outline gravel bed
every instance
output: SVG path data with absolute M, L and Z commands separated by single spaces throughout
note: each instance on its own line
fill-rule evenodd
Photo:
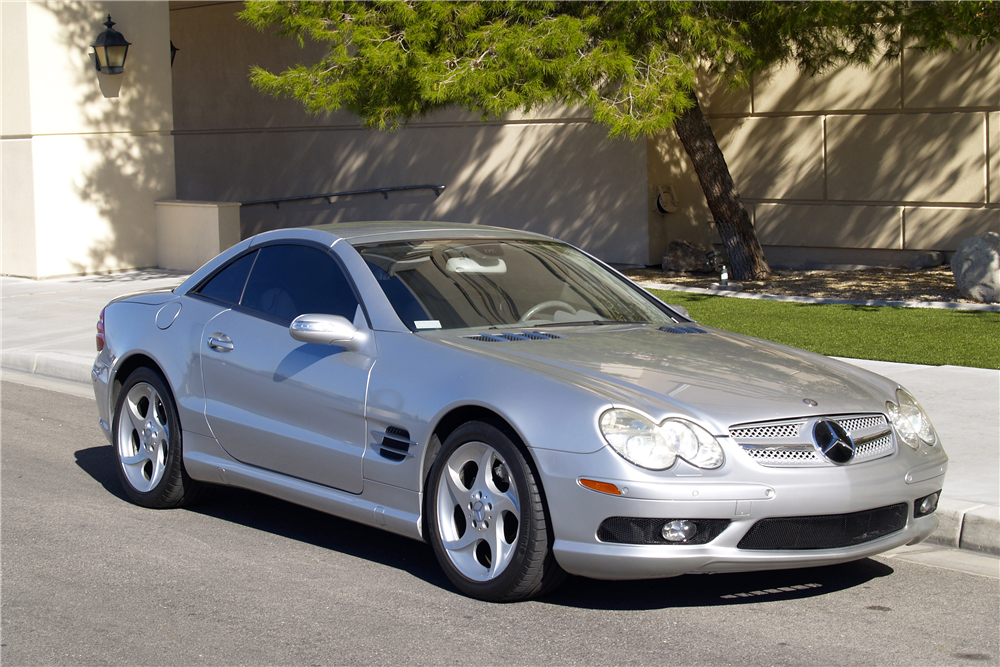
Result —
M 769 279 L 757 281 L 740 281 L 745 292 L 787 296 L 800 296 L 854 300 L 911 301 L 977 303 L 961 296 L 950 267 L 946 266 L 919 270 L 895 267 L 872 268 L 850 271 L 809 270 L 805 271 L 776 270 Z M 708 288 L 719 281 L 719 275 L 712 274 L 666 272 L 658 268 L 624 270 L 624 274 L 637 282 L 657 282 L 677 285 Z

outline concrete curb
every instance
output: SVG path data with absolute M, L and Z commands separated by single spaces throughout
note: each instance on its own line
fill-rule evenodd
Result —
M 928 538 L 928 542 L 945 546 L 979 552 L 1000 557 L 1000 507 L 982 504 L 942 498 L 936 513 L 940 522 L 939 528 Z
M 665 283 L 642 282 L 636 283 L 645 289 L 654 289 L 749 299 L 816 304 L 835 304 L 869 306 L 948 309 L 953 310 L 967 310 L 1000 312 L 1000 305 L 990 304 L 972 304 L 948 302 L 854 300 L 772 295 L 754 293 L 740 292 L 724 288 L 701 288 Z
M 0 362 L 2 368 L 82 383 L 90 384 L 94 358 L 76 354 L 47 351 L 8 351 L 4 350 Z

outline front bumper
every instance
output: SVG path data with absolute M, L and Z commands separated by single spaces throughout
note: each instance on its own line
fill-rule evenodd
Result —
M 941 449 L 921 457 L 907 450 L 887 458 L 851 467 L 766 469 L 728 446 L 725 470 L 699 472 L 692 468 L 655 473 L 634 468 L 607 448 L 592 454 L 571 454 L 542 450 L 533 451 L 542 479 L 555 536 L 553 552 L 561 567 L 570 573 L 592 578 L 618 580 L 672 577 L 687 573 L 738 572 L 819 566 L 852 561 L 926 539 L 939 524 L 935 515 L 914 516 L 914 501 L 942 489 L 948 459 Z M 754 550 L 737 546 L 751 528 L 761 519 L 781 517 L 813 517 L 848 514 L 900 504 L 906 503 L 905 525 L 889 534 L 851 546 L 823 549 Z M 597 528 L 609 517 L 661 519 L 720 519 L 730 521 L 723 531 L 706 544 L 625 544 L 600 541 Z M 613 483 L 623 492 L 617 496 L 587 489 L 579 484 L 580 477 Z

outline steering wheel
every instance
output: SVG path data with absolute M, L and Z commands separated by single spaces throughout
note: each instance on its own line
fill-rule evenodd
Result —
M 537 304 L 524 313 L 519 320 L 519 322 L 525 322 L 531 319 L 535 315 L 542 311 L 552 309 L 553 311 L 558 310 L 562 310 L 571 314 L 576 314 L 577 310 L 569 304 L 560 300 L 548 300 Z

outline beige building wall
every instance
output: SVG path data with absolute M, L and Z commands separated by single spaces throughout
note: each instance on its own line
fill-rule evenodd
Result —
M 0 153 L 2 160 L 2 274 L 39 277 L 112 271 L 157 265 L 155 201 L 175 196 L 169 47 L 169 18 L 167 2 L 5 2 L 0 3 L 2 15 L 2 66 L 3 84 Z M 114 77 L 97 74 L 90 45 L 101 31 L 108 12 L 119 30 L 131 43 L 124 74 Z
M 235 18 L 243 3 L 51 1 L 0 3 L 2 90 L 0 116 L 0 273 L 37 277 L 102 272 L 158 265 L 155 201 L 176 199 L 233 202 L 371 188 L 430 184 L 448 186 L 440 198 L 423 191 L 241 208 L 240 232 L 243 237 L 262 230 L 340 220 L 439 219 L 526 229 L 559 236 L 611 262 L 657 265 L 669 240 L 683 238 L 707 245 L 718 241 L 698 180 L 673 132 L 645 141 L 610 140 L 583 110 L 552 107 L 483 124 L 476 116 L 452 110 L 419 120 L 399 132 L 371 132 L 346 113 L 309 116 L 296 101 L 268 99 L 250 87 L 247 76 L 251 63 L 277 69 L 317 55 L 292 41 L 256 32 Z M 932 56 L 907 50 L 900 62 L 872 69 L 845 68 L 811 80 L 786 67 L 756 81 L 750 90 L 731 92 L 704 85 L 702 101 L 770 260 L 776 265 L 901 263 L 920 250 L 953 250 L 962 239 L 1000 225 L 1000 45 L 984 50 Z M 108 13 L 132 45 L 124 76 L 110 77 L 94 71 L 90 46 Z M 658 188 L 675 192 L 679 210 L 663 216 L 654 207 Z M 180 49 L 173 70 L 168 59 L 171 38 Z
M 484 125 L 477 116 L 453 110 L 420 120 L 397 132 L 368 131 L 346 113 L 309 116 L 297 101 L 266 98 L 248 84 L 249 67 L 254 63 L 273 69 L 317 57 L 309 47 L 302 51 L 294 41 L 262 34 L 234 18 L 242 3 L 195 6 L 176 4 L 170 14 L 171 38 L 179 50 L 174 68 L 174 118 L 178 200 L 245 201 L 382 187 L 431 184 L 448 186 L 438 198 L 431 191 L 345 197 L 336 199 L 241 208 L 242 236 L 269 229 L 326 222 L 388 219 L 443 220 L 518 228 L 558 236 L 612 262 L 646 264 L 648 249 L 646 142 L 608 140 L 606 130 L 591 123 L 587 113 L 572 109 L 550 108 Z
M 929 55 L 908 49 L 898 62 L 873 68 L 846 67 L 815 78 L 805 77 L 789 66 L 757 79 L 748 91 L 730 92 L 717 87 L 707 78 L 701 99 L 771 265 L 804 267 L 902 264 L 920 250 L 954 251 L 961 240 L 988 230 L 1000 231 L 1000 45 L 985 50 Z M 681 238 L 706 245 L 720 242 L 686 154 L 672 133 L 649 141 L 649 177 L 650 263 L 657 263 L 668 241 Z M 681 210 L 664 216 L 655 211 L 654 183 L 674 182 Z

